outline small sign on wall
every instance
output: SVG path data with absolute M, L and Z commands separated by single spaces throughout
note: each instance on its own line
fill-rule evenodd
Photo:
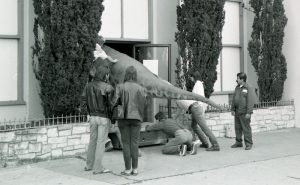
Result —
M 148 69 L 154 74 L 158 75 L 158 60 L 143 60 L 143 65 Z

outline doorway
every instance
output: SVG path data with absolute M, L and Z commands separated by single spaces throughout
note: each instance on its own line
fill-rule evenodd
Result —
M 164 80 L 171 82 L 171 44 L 150 44 L 146 43 L 128 42 L 121 42 L 109 41 L 104 44 L 112 48 L 133 58 L 140 62 L 153 73 L 157 75 Z M 167 107 L 168 117 L 171 117 L 171 101 L 166 99 L 152 98 L 148 98 L 147 106 L 145 112 L 144 118 L 143 122 L 154 122 L 154 115 L 160 110 L 159 106 Z

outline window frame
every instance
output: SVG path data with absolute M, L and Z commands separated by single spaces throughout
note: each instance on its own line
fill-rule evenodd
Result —
M 23 65 L 24 59 L 23 59 L 24 39 L 24 21 L 22 18 L 24 14 L 24 4 L 23 0 L 17 0 L 17 25 L 18 27 L 17 34 L 9 35 L 1 35 L 0 33 L 0 39 L 13 39 L 18 41 L 17 63 L 17 76 L 18 74 L 17 81 L 17 100 L 0 101 L 0 106 L 19 105 L 25 105 L 24 96 L 24 92 L 23 71 Z
M 244 31 L 243 33 L 244 29 L 243 25 L 244 23 L 243 17 L 244 19 L 242 4 L 243 3 L 242 0 L 226 0 L 226 2 L 232 2 L 239 3 L 239 28 L 240 36 L 239 34 L 240 43 L 238 44 L 222 44 L 222 50 L 220 54 L 220 61 L 219 59 L 220 65 L 220 89 L 222 90 L 213 92 L 214 95 L 218 95 L 229 94 L 233 92 L 234 90 L 234 89 L 231 91 L 223 91 L 224 87 L 223 86 L 223 59 L 222 54 L 223 48 L 235 48 L 240 50 L 240 72 L 243 72 L 244 70 Z
M 124 28 L 125 30 L 124 23 L 124 1 L 126 0 L 120 0 L 120 9 L 121 15 L 120 19 L 121 23 L 121 28 L 120 28 L 121 33 L 120 37 L 105 37 L 106 41 L 111 42 L 115 42 L 113 41 L 120 42 L 118 41 L 127 42 L 151 42 L 153 36 L 152 35 L 152 30 L 151 28 L 153 27 L 152 20 L 152 15 L 153 3 L 151 0 L 147 0 L 148 6 L 148 38 L 144 39 L 134 38 L 128 38 L 124 36 Z

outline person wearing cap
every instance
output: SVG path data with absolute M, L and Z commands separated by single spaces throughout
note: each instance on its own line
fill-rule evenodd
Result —
M 187 154 L 195 155 L 197 153 L 197 149 L 196 144 L 192 142 L 193 137 L 191 132 L 183 126 L 173 119 L 167 118 L 163 112 L 159 112 L 155 115 L 155 119 L 159 121 L 158 123 L 150 125 L 146 125 L 145 130 L 146 131 L 156 130 L 160 130 L 162 131 L 168 136 L 172 138 L 168 142 L 163 148 L 162 151 L 163 154 L 179 154 L 180 156 L 184 156 Z
M 220 151 L 220 148 L 218 142 L 216 138 L 212 132 L 208 127 L 206 123 L 205 116 L 205 111 L 207 104 L 200 102 L 192 100 L 177 100 L 176 102 L 178 106 L 179 107 L 192 115 L 192 122 L 191 126 L 193 130 L 197 135 L 199 139 L 202 143 L 199 147 L 208 148 L 205 150 L 210 151 Z M 192 92 L 198 94 L 202 96 L 204 96 L 204 89 L 202 81 L 200 81 L 200 74 L 198 71 L 194 71 L 191 75 L 191 81 L 195 83 Z M 209 144 L 206 138 L 206 136 L 208 137 L 211 144 L 211 147 L 209 147 Z

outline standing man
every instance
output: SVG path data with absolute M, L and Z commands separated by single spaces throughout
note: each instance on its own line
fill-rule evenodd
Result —
M 206 105 L 205 103 L 192 100 L 177 100 L 177 105 L 184 110 L 192 114 L 192 124 L 191 126 L 193 130 L 197 135 L 199 139 L 202 143 L 199 147 L 208 148 L 205 150 L 210 151 L 220 151 L 220 148 L 216 138 L 212 132 L 208 127 L 206 123 L 205 117 L 205 113 Z M 203 84 L 200 80 L 200 74 L 197 70 L 191 74 L 191 79 L 195 84 L 192 91 L 194 93 L 204 96 L 204 89 Z M 209 149 L 209 145 L 206 136 L 208 137 L 212 146 Z
M 166 119 L 166 117 L 164 113 L 163 112 L 159 112 L 155 115 L 155 119 L 159 121 L 160 122 L 152 125 L 148 125 L 145 127 L 145 131 L 156 130 L 160 130 L 162 131 L 170 137 L 173 138 L 168 141 L 168 143 L 163 147 L 162 152 L 164 154 L 178 154 L 181 156 L 185 156 L 187 152 L 188 154 L 195 155 L 197 152 L 196 144 L 192 142 L 193 137 L 191 132 L 182 125 L 177 122 L 176 120 L 172 119 Z
M 231 111 L 232 115 L 234 116 L 235 124 L 236 143 L 231 146 L 231 148 L 243 147 L 242 141 L 242 136 L 244 133 L 245 150 L 251 150 L 253 144 L 252 137 L 252 132 L 250 124 L 251 120 L 251 114 L 253 113 L 254 101 L 254 92 L 252 88 L 246 83 L 247 77 L 246 73 L 241 72 L 237 74 L 237 79 L 236 81 L 238 85 L 236 87 L 233 96 Z
M 90 116 L 90 140 L 87 153 L 87 157 L 86 166 L 83 170 L 88 171 L 93 170 L 93 175 L 98 174 L 107 173 L 111 171 L 102 166 L 102 160 L 104 155 L 105 147 L 105 143 L 107 138 L 110 125 L 110 120 L 108 117 L 109 105 L 111 101 L 114 89 L 111 85 L 105 82 L 109 76 L 109 70 L 104 67 L 97 67 L 95 75 L 94 80 L 88 83 L 84 89 L 82 96 L 82 105 L 84 102 L 87 106 L 88 112 Z

